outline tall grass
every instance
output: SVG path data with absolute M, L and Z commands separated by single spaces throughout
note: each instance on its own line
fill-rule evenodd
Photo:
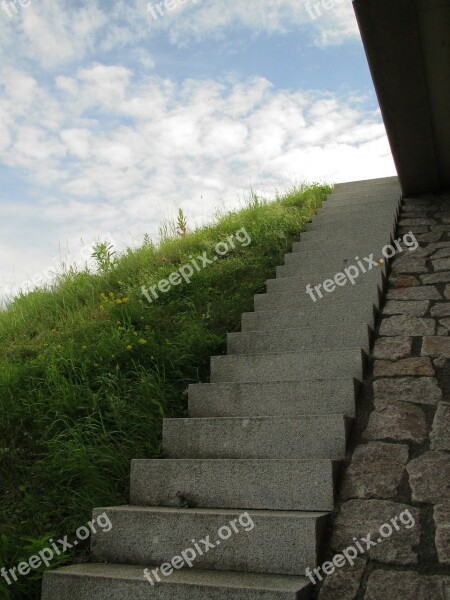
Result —
M 215 223 L 178 236 L 171 226 L 157 248 L 147 237 L 143 246 L 119 257 L 111 255 L 107 246 L 97 248 L 100 272 L 68 272 L 50 289 L 38 290 L 16 299 L 0 317 L 0 566 L 11 568 L 47 545 L 48 538 L 72 534 L 89 519 L 93 507 L 127 503 L 130 459 L 161 456 L 161 418 L 187 415 L 186 387 L 193 382 L 209 380 L 209 356 L 225 352 L 226 332 L 239 330 L 241 313 L 253 309 L 253 294 L 264 290 L 264 280 L 274 275 L 274 269 L 329 191 L 329 187 L 314 185 L 297 188 L 269 203 L 254 197 L 244 209 L 221 216 Z M 190 284 L 178 285 L 151 304 L 142 296 L 141 286 L 150 287 L 205 251 L 213 255 L 215 244 L 244 227 L 253 241 L 248 247 L 238 246 L 218 261 L 196 273 Z M 9 587 L 0 579 L 1 600 L 39 599 L 41 571 L 37 571 Z M 88 548 L 79 547 L 77 555 L 60 557 L 52 566 L 71 560 L 84 560 Z

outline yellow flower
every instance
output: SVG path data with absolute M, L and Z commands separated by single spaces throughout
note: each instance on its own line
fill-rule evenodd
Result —
M 82 347 L 83 350 L 87 349 L 87 347 L 88 346 L 84 345 Z
M 131 344 L 127 346 L 127 348 L 130 352 L 133 348 L 133 344 L 132 346 Z
M 139 340 L 139 344 L 144 345 L 148 344 L 146 343 L 148 342 L 144 339 L 142 338 Z

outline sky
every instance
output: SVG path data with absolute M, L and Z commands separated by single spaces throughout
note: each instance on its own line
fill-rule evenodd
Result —
M 42 282 L 61 267 L 63 261 L 83 264 L 95 241 L 109 241 L 119 252 L 139 244 L 146 233 L 156 241 L 160 225 L 182 208 L 191 227 L 211 219 L 216 211 L 240 207 L 251 191 L 268 198 L 304 181 L 339 182 L 395 175 L 395 169 L 350 0 L 239 0 L 153 0 L 79 0 L 0 0 L 0 299 L 27 285 Z

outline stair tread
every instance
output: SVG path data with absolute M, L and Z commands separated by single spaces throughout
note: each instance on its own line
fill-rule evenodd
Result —
M 259 589 L 271 591 L 287 591 L 294 592 L 311 584 L 306 577 L 239 572 L 190 569 L 182 569 L 173 572 L 171 576 L 160 579 L 164 585 L 177 584 L 227 587 L 232 588 L 238 588 Z M 143 574 L 143 570 L 149 566 L 94 563 L 86 563 L 67 567 L 63 567 L 55 571 L 50 572 L 45 576 L 93 577 L 101 579 L 108 579 L 142 581 L 149 585 Z

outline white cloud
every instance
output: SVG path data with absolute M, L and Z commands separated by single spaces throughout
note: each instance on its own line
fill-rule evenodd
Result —
M 327 10 L 322 7 L 320 16 L 312 18 L 307 10 L 308 0 L 226 0 L 190 0 L 184 3 L 179 2 L 173 11 L 165 10 L 164 15 L 155 20 L 147 8 L 148 0 L 118 0 L 106 9 L 102 0 L 93 0 L 82 5 L 66 2 L 59 4 L 51 0 L 40 0 L 22 9 L 19 15 L 12 14 L 10 19 L 5 12 L 0 12 L 0 48 L 4 49 L 3 63 L 17 64 L 19 57 L 35 62 L 45 69 L 56 69 L 61 66 L 79 61 L 96 53 L 120 50 L 127 53 L 139 43 L 144 46 L 148 39 L 165 32 L 173 44 L 182 46 L 194 41 L 209 39 L 225 39 L 230 31 L 245 31 L 247 35 L 276 34 L 303 29 L 299 35 L 311 34 L 311 39 L 320 46 L 339 44 L 346 40 L 359 37 L 351 0 L 335 0 L 332 8 Z M 148 68 L 154 67 L 152 55 L 142 52 L 141 63 Z M 311 4 L 317 5 L 317 0 Z
M 166 211 L 160 208 L 166 204 L 169 213 L 185 199 L 189 199 L 192 218 L 200 218 L 206 207 L 198 201 L 202 196 L 207 199 L 207 214 L 222 202 L 234 202 L 243 190 L 255 185 L 270 192 L 290 178 L 307 179 L 329 178 L 337 180 L 372 177 L 394 171 L 385 132 L 378 113 L 366 113 L 356 97 L 339 99 L 329 93 L 276 91 L 266 79 L 257 78 L 241 81 L 188 80 L 180 85 L 155 77 L 151 81 L 135 82 L 129 69 L 96 64 L 68 78 L 58 79 L 59 87 L 64 90 L 59 96 L 28 78 L 25 73 L 16 73 L 17 80 L 27 82 L 27 89 L 45 101 L 7 122 L 7 135 L 12 143 L 0 153 L 0 159 L 10 166 L 25 169 L 30 181 L 46 196 L 51 195 L 54 201 L 40 204 L 42 217 L 58 224 L 62 233 L 88 224 L 100 230 L 105 219 L 108 229 L 154 232 Z M 55 130 L 41 126 L 46 107 L 45 97 L 52 102 L 61 127 Z M 2 109 L 14 116 L 15 96 L 7 96 Z M 110 119 L 117 125 L 110 128 Z
M 28 185 L 33 194 L 14 212 L 14 200 L 5 201 L 9 222 L 19 233 L 16 240 L 2 237 L 3 249 L 10 255 L 0 261 L 0 271 L 11 273 L 18 282 L 57 255 L 59 242 L 70 245 L 72 255 L 81 238 L 90 241 L 109 231 L 123 244 L 148 232 L 154 236 L 162 219 L 173 216 L 180 205 L 187 212 L 190 224 L 209 218 L 218 206 L 235 206 L 249 187 L 268 195 L 297 179 L 328 179 L 337 181 L 375 177 L 395 172 L 379 112 L 367 112 L 366 98 L 352 91 L 346 98 L 323 92 L 278 90 L 264 77 L 208 79 L 186 79 L 181 83 L 159 75 L 145 41 L 161 31 L 179 46 L 196 40 L 224 38 L 228 32 L 245 31 L 241 37 L 311 29 L 318 44 L 339 43 L 356 35 L 350 0 L 312 21 L 302 0 L 214 0 L 190 1 L 155 22 L 146 8 L 147 0 L 117 0 L 107 12 L 97 0 L 80 7 L 73 3 L 40 0 L 10 20 L 0 13 L 0 47 L 4 50 L 0 70 L 0 161 L 24 187 Z M 29 240 L 38 228 L 41 238 Z M 104 58 L 102 53 L 116 51 Z

